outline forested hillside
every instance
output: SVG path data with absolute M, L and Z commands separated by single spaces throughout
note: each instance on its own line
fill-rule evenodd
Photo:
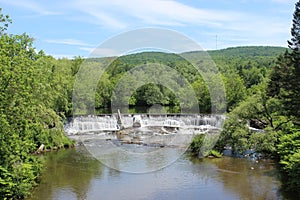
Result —
M 288 49 L 281 47 L 237 47 L 215 51 L 208 51 L 208 53 L 216 64 L 221 74 L 226 89 L 227 107 L 228 111 L 234 107 L 247 96 L 247 89 L 262 82 L 268 75 L 277 57 Z M 209 92 L 207 86 L 197 69 L 190 63 L 183 58 L 188 57 L 192 60 L 202 56 L 203 52 L 188 52 L 181 55 L 163 53 L 159 52 L 145 52 L 114 58 L 109 58 L 112 60 L 103 74 L 99 79 L 99 83 L 97 89 L 95 103 L 96 108 L 110 107 L 111 99 L 111 95 L 116 85 L 122 76 L 131 70 L 148 64 L 155 63 L 172 68 L 185 77 L 192 86 L 196 93 L 201 113 L 209 113 L 211 110 L 211 101 Z M 165 87 L 161 85 L 148 84 L 140 88 L 133 94 L 129 100 L 124 100 L 124 102 L 129 102 L 129 106 L 151 106 L 154 104 L 160 104 L 166 106 L 170 106 L 174 108 L 171 112 L 180 112 L 179 101 L 174 94 Z M 91 66 L 95 66 L 99 63 L 110 63 L 101 59 L 89 58 L 83 66 L 87 68 L 91 67 L 89 71 L 94 70 Z M 146 80 L 146 75 L 142 73 L 134 76 L 145 77 Z M 125 82 L 123 90 L 125 90 L 127 85 Z M 202 67 L 205 71 L 205 62 Z M 181 95 L 186 95 L 183 90 Z M 166 76 L 165 79 L 173 79 Z M 128 81 L 133 81 L 134 77 Z
M 201 113 L 211 113 L 211 100 L 207 84 L 195 68 L 182 57 L 187 56 L 191 59 L 199 57 L 204 52 L 188 52 L 180 55 L 155 52 L 147 52 L 128 55 L 117 58 L 92 58 L 56 59 L 47 55 L 42 51 L 37 52 L 33 44 L 33 39 L 26 34 L 16 35 L 7 34 L 7 29 L 11 21 L 8 16 L 0 15 L 1 26 L 0 33 L 0 125 L 0 198 L 22 198 L 28 194 L 32 186 L 36 184 L 42 165 L 40 159 L 34 154 L 42 143 L 48 150 L 73 145 L 63 133 L 63 124 L 66 117 L 73 115 L 72 99 L 74 85 L 79 69 L 91 74 L 92 79 L 86 79 L 78 85 L 83 90 L 94 79 L 99 80 L 97 86 L 95 95 L 90 96 L 83 93 L 77 98 L 82 98 L 86 103 L 78 106 L 79 114 L 89 114 L 85 105 L 95 105 L 96 109 L 110 108 L 112 99 L 112 93 L 118 83 L 125 74 L 136 67 L 154 63 L 170 67 L 185 77 L 196 93 Z M 280 47 L 238 47 L 208 52 L 221 73 L 221 77 L 225 87 L 228 116 L 218 146 L 219 150 L 228 145 L 237 151 L 253 148 L 260 152 L 271 155 L 279 160 L 282 166 L 283 172 L 287 174 L 287 189 L 294 190 L 299 187 L 299 166 L 300 160 L 299 143 L 300 139 L 299 122 L 299 63 L 299 48 L 293 39 L 288 49 Z M 131 106 L 150 106 L 157 104 L 171 107 L 173 112 L 180 112 L 180 101 L 171 90 L 163 85 L 147 84 L 138 88 L 129 99 L 119 99 L 119 101 L 127 103 Z M 249 122 L 251 126 L 265 130 L 263 134 L 252 133 L 248 128 Z M 133 80 L 146 77 L 141 70 L 131 74 Z M 177 92 L 185 98 L 190 98 L 184 89 Z M 98 78 L 92 70 L 103 70 L 102 76 Z M 129 81 L 122 84 L 123 91 L 133 83 Z M 216 80 L 213 76 L 209 81 L 217 86 Z M 173 79 L 172 74 L 164 75 L 165 79 Z M 110 63 L 106 70 L 100 66 Z M 300 36 L 294 34 L 295 40 Z M 205 61 L 202 66 L 205 70 Z M 196 105 L 184 105 L 190 107 Z

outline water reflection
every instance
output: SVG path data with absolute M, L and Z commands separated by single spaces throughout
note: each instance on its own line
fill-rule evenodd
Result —
M 156 172 L 141 174 L 134 174 L 121 172 L 104 166 L 101 163 L 89 156 L 83 148 L 79 148 L 47 154 L 47 168 L 43 174 L 41 183 L 34 191 L 32 199 L 93 199 L 199 199 L 226 199 L 230 200 L 235 199 L 283 199 L 279 191 L 280 184 L 276 176 L 277 172 L 272 162 L 268 161 L 262 161 L 256 162 L 243 159 L 224 158 L 222 159 L 199 159 L 184 155 L 173 164 Z M 155 165 L 155 161 L 146 159 L 146 165 Z M 161 155 L 166 157 L 169 155 Z
M 99 163 L 100 162 L 87 155 L 85 150 L 81 148 L 66 150 L 62 150 L 58 152 L 50 153 L 46 155 L 46 168 L 44 172 L 41 177 L 41 182 L 39 186 L 35 188 L 31 199 L 86 199 L 88 191 L 91 186 L 90 183 L 91 179 L 96 178 L 102 177 L 103 166 Z
M 225 188 L 234 192 L 238 190 L 241 199 L 275 199 L 279 196 L 278 192 L 278 187 L 280 183 L 276 178 L 277 173 L 274 168 L 274 164 L 270 161 L 250 161 L 243 159 L 230 159 L 226 158 L 222 160 L 214 159 L 211 163 L 215 164 L 220 172 L 218 175 L 223 181 Z
M 230 158 L 226 157 L 221 159 L 205 159 L 201 161 L 197 159 L 192 159 L 194 163 L 198 163 L 202 166 L 201 169 L 197 166 L 193 171 L 202 175 L 207 176 L 222 182 L 224 189 L 233 193 L 237 193 L 240 199 L 255 199 L 259 200 L 270 199 L 281 199 L 281 195 L 279 191 L 280 183 L 277 176 L 277 171 L 273 162 L 269 160 L 253 161 L 244 159 L 236 158 Z

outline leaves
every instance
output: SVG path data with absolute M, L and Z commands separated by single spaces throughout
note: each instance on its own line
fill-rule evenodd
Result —
M 68 102 L 71 97 L 67 95 L 70 89 L 69 85 L 74 80 L 71 78 L 71 70 L 68 65 L 69 61 L 65 64 L 45 55 L 36 53 L 33 47 L 33 39 L 26 34 L 18 35 L 14 35 L 0 34 L 0 125 L 0 195 L 1 199 L 10 198 L 18 199 L 23 198 L 28 195 L 30 190 L 35 183 L 41 169 L 41 165 L 38 157 L 33 157 L 31 153 L 35 152 L 39 145 L 43 143 L 47 147 L 61 147 L 71 144 L 63 133 L 63 129 L 62 118 L 68 110 Z M 53 70 L 56 66 L 58 68 Z
M 8 16 L 10 15 L 4 15 L 2 12 L 2 8 L 0 8 L 0 35 L 6 34 L 5 33 L 5 32 L 7 29 L 9 25 L 12 21 L 10 17 Z
M 285 189 L 291 191 L 298 191 L 298 190 L 300 186 L 300 171 L 299 173 L 300 165 L 300 129 L 297 129 L 293 127 L 289 127 L 281 131 L 281 135 L 279 144 L 278 145 L 278 153 L 280 157 L 280 163 L 285 174 L 286 174 L 285 181 Z

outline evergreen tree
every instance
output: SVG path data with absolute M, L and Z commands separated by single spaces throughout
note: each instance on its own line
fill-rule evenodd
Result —
M 281 168 L 284 174 L 284 187 L 287 191 L 296 192 L 299 196 L 300 176 L 299 170 L 300 160 L 299 138 L 300 112 L 300 40 L 300 0 L 295 4 L 295 11 L 293 17 L 293 24 L 291 30 L 292 39 L 288 41 L 289 51 L 286 51 L 283 55 L 279 57 L 271 75 L 271 79 L 269 84 L 268 91 L 269 95 L 280 100 L 284 108 L 279 113 L 288 117 L 287 123 L 284 125 L 278 133 L 279 137 L 279 143 L 277 146 L 277 152 L 280 160 Z M 289 122 L 290 119 L 293 123 Z
M 296 120 L 300 118 L 300 82 L 300 0 L 296 5 L 295 11 L 293 17 L 293 25 L 291 29 L 291 34 L 292 38 L 288 41 L 288 45 L 290 50 L 285 52 L 283 55 L 278 58 L 276 64 L 273 68 L 273 72 L 272 72 L 269 85 L 268 92 L 270 96 L 279 98 L 282 102 L 284 106 L 283 114 L 288 115 L 290 117 L 296 117 Z
M 295 6 L 295 10 L 293 16 L 293 24 L 291 30 L 292 39 L 289 42 L 288 40 L 288 44 L 289 48 L 293 50 L 294 51 L 299 52 L 300 50 L 300 1 L 298 2 L 297 2 Z
M 295 7 L 295 11 L 293 17 L 293 25 L 291 31 L 291 33 L 292 37 L 290 41 L 288 41 L 289 48 L 293 51 L 291 52 L 292 66 L 292 72 L 290 82 L 290 84 L 288 84 L 290 92 L 291 93 L 290 98 L 290 102 L 286 102 L 290 105 L 291 113 L 291 114 L 295 116 L 299 119 L 300 117 L 300 84 L 299 86 L 300 80 L 300 1 L 298 1 Z

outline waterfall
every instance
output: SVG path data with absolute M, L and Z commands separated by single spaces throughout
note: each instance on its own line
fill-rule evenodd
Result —
M 225 115 L 203 115 L 181 114 L 162 114 L 158 115 L 152 114 L 142 114 L 138 115 L 122 115 L 123 122 L 125 128 L 134 127 L 134 121 L 137 117 L 143 126 L 156 127 L 174 127 L 197 128 L 202 129 L 203 127 L 210 128 L 221 128 L 223 123 L 225 119 Z M 84 116 L 74 117 L 71 122 L 67 123 L 65 127 L 65 132 L 70 135 L 75 134 L 83 134 L 91 132 L 112 131 L 117 131 L 121 129 L 118 125 L 117 118 L 115 115 L 104 115 L 102 116 Z
M 79 134 L 91 132 L 106 131 L 115 131 L 119 130 L 119 128 L 116 117 L 112 115 L 111 116 L 107 115 L 105 116 L 82 116 L 73 118 L 71 122 L 67 123 L 65 127 L 65 132 L 70 135 L 71 134 Z
M 221 128 L 223 123 L 225 119 L 225 116 L 223 115 L 196 115 L 194 116 L 190 116 L 182 117 L 181 120 L 183 120 L 185 124 L 185 125 L 190 126 L 196 126 L 207 125 L 212 126 L 217 128 Z

